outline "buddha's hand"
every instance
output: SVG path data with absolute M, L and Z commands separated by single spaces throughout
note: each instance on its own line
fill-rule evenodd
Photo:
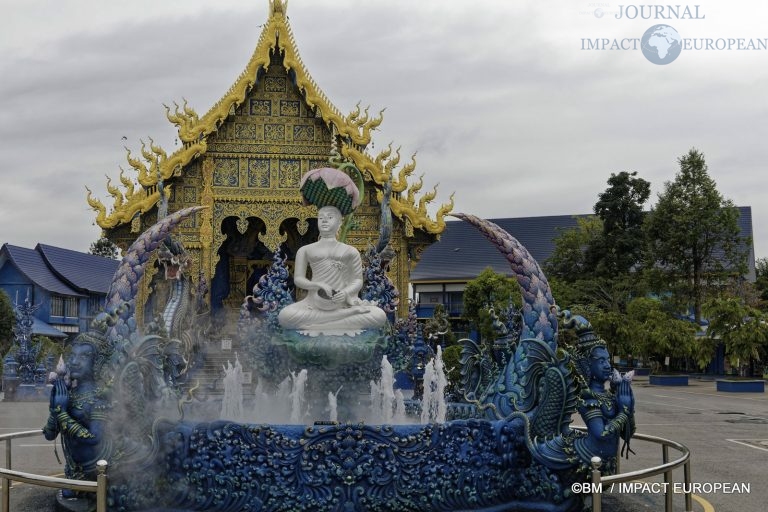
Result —
M 332 301 L 337 304 L 343 305 L 347 305 L 348 301 L 347 299 L 348 295 L 346 291 L 342 290 L 340 290 L 335 293 L 332 297 Z
M 329 285 L 323 282 L 317 282 L 316 284 L 318 292 L 320 291 L 324 292 L 320 295 L 325 297 L 326 298 L 331 298 L 334 296 L 334 292 L 333 288 Z

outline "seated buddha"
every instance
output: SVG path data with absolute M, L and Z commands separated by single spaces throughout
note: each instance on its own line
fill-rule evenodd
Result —
M 361 256 L 358 250 L 337 240 L 336 235 L 342 223 L 342 214 L 336 206 L 324 206 L 319 209 L 317 220 L 320 236 L 317 242 L 299 248 L 295 257 L 294 285 L 309 292 L 303 300 L 287 306 L 279 313 L 278 322 L 285 329 L 291 329 L 310 336 L 324 335 L 354 335 L 363 330 L 381 328 L 387 321 L 386 314 L 382 309 L 359 298 L 359 293 L 363 285 Z M 311 269 L 311 279 L 308 275 L 307 268 Z

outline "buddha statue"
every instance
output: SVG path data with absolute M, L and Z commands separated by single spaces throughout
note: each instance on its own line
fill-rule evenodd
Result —
M 278 322 L 282 328 L 296 330 L 305 335 L 355 335 L 363 330 L 381 328 L 387 321 L 385 312 L 376 305 L 361 300 L 358 296 L 363 284 L 361 256 L 357 249 L 337 240 L 337 233 L 342 223 L 342 213 L 336 206 L 326 205 L 319 209 L 317 220 L 320 237 L 317 242 L 299 248 L 295 257 L 294 285 L 308 292 L 303 300 L 287 306 L 278 314 Z M 311 268 L 311 279 L 308 273 Z

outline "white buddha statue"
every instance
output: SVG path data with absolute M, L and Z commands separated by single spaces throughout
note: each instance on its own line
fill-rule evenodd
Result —
M 336 206 L 324 206 L 319 209 L 317 220 L 320 238 L 317 242 L 299 248 L 295 258 L 294 285 L 309 292 L 303 300 L 287 306 L 279 313 L 278 322 L 285 329 L 292 329 L 309 336 L 326 335 L 354 335 L 365 329 L 381 328 L 387 321 L 385 312 L 377 306 L 361 300 L 358 295 L 363 285 L 361 257 L 358 250 L 337 240 L 336 236 L 342 222 L 342 214 Z M 308 264 L 311 271 L 311 280 L 307 273 Z

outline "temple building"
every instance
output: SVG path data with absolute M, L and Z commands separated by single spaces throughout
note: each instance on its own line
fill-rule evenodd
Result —
M 445 227 L 444 217 L 453 207 L 452 201 L 437 208 L 434 215 L 428 214 L 428 204 L 436 198 L 436 189 L 421 194 L 422 180 L 408 181 L 417 166 L 414 157 L 401 165 L 400 150 L 390 146 L 375 155 L 368 153 L 372 131 L 382 123 L 382 114 L 374 115 L 358 106 L 346 116 L 337 109 L 314 81 L 299 56 L 286 13 L 285 0 L 269 0 L 269 14 L 251 58 L 242 74 L 217 103 L 201 116 L 186 103 L 166 109 L 167 118 L 176 126 L 182 147 L 169 155 L 151 140 L 142 144 L 140 155 L 128 152 L 127 159 L 136 177 L 120 174 L 121 187 L 107 183 L 107 189 L 115 202 L 110 208 L 88 192 L 88 203 L 97 213 L 96 221 L 106 236 L 124 251 L 140 233 L 157 221 L 161 195 L 167 196 L 169 213 L 195 204 L 207 207 L 183 223 L 175 234 L 193 257 L 192 278 L 204 277 L 209 285 L 212 308 L 235 311 L 271 262 L 272 254 L 280 247 L 291 262 L 298 248 L 317 239 L 316 208 L 302 204 L 299 188 L 300 178 L 311 169 L 352 163 L 364 180 L 364 200 L 355 214 L 355 223 L 346 241 L 361 250 L 378 240 L 384 186 L 391 181 L 390 208 L 394 223 L 390 245 L 394 251 L 389 276 L 405 297 L 411 272 L 424 249 L 437 240 Z M 152 271 L 151 265 L 143 281 L 150 283 Z
M 106 302 L 106 297 L 114 274 L 119 264 L 116 260 L 44 244 L 38 244 L 32 249 L 4 243 L 0 249 L 0 290 L 6 292 L 13 304 L 23 304 L 27 299 L 37 307 L 33 317 L 32 334 L 57 339 L 71 338 L 87 330 L 91 321 Z
M 470 329 L 464 318 L 463 295 L 467 282 L 474 279 L 486 268 L 490 268 L 495 272 L 509 277 L 513 276 L 509 263 L 492 244 L 487 241 L 480 232 L 468 223 L 460 221 L 448 221 L 440 241 L 427 249 L 411 274 L 413 299 L 418 319 L 425 320 L 432 317 L 435 307 L 439 304 L 444 306 L 452 322 L 454 332 L 466 332 Z M 577 227 L 577 218 L 590 216 L 585 214 L 490 219 L 518 240 L 543 267 L 555 251 L 555 241 L 564 231 Z M 755 282 L 756 277 L 751 206 L 738 206 L 738 224 L 743 246 L 747 256 L 747 269 L 742 279 L 749 282 Z

